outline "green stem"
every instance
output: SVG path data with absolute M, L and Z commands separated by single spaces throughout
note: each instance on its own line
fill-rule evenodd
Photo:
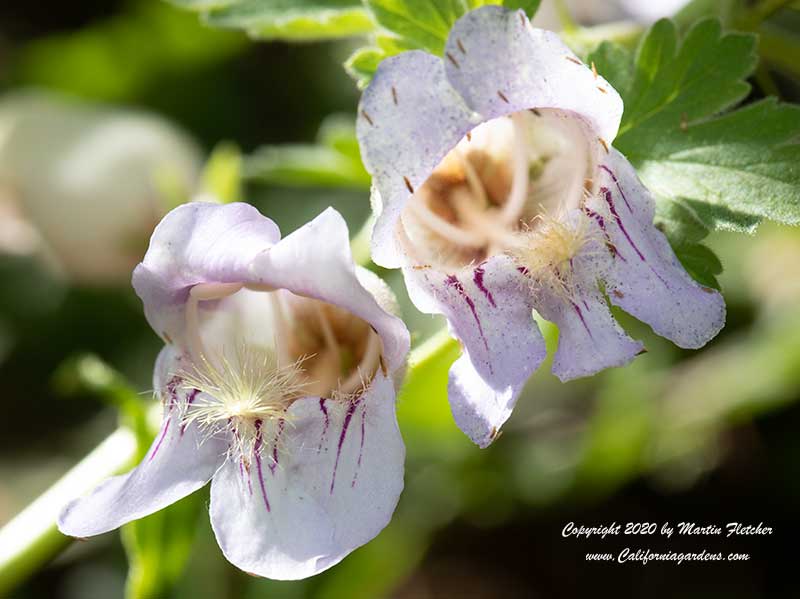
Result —
M 58 531 L 56 524 L 57 518 L 66 501 L 85 493 L 110 476 L 126 470 L 133 466 L 136 455 L 137 444 L 135 434 L 127 428 L 120 428 L 110 435 L 87 456 L 37 499 L 0 530 L 0 596 L 7 597 L 12 590 L 66 547 L 73 540 Z
M 762 63 L 757 69 L 755 75 L 755 79 L 762 92 L 766 95 L 780 97 L 780 91 L 767 68 Z
M 756 29 L 760 24 L 786 5 L 790 4 L 791 0 L 763 0 L 744 13 L 742 21 L 747 29 Z
M 759 31 L 759 50 L 763 60 L 772 67 L 790 74 L 796 77 L 800 77 L 800 42 L 790 34 L 769 23 L 764 23 Z
M 450 334 L 446 328 L 443 328 L 433 334 L 414 348 L 410 353 L 408 361 L 409 366 L 409 370 L 406 378 L 413 380 L 417 377 L 417 371 L 425 368 L 426 365 L 432 361 L 437 360 L 443 354 L 455 349 L 460 353 L 460 349 L 457 342 Z

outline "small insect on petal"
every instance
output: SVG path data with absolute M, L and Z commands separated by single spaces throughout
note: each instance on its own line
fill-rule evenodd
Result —
M 607 90 L 599 86 L 597 86 L 597 89 L 601 92 L 605 94 L 607 93 Z
M 461 54 L 465 54 L 467 53 L 460 39 L 457 39 L 456 41 L 458 49 L 463 53 Z
M 396 89 L 393 85 L 391 88 L 392 96 L 394 105 L 397 106 L 398 104 L 398 99 Z
M 598 77 L 598 73 L 594 61 L 591 62 L 591 67 L 594 78 L 597 79 Z
M 510 103 L 507 97 L 499 90 L 498 89 L 497 94 L 500 98 L 502 100 L 506 103 Z
M 575 58 L 570 56 L 566 56 L 565 58 L 569 61 L 575 63 L 573 64 L 582 65 L 583 63 L 581 61 Z
M 403 178 L 406 186 L 408 190 L 411 194 L 414 194 L 414 189 L 408 177 L 404 176 Z
M 451 53 L 447 52 L 446 56 L 451 63 L 457 68 L 461 68 L 459 64 L 455 58 Z
M 374 123 L 372 119 L 366 111 L 362 110 L 362 114 L 369 124 L 374 126 Z
M 598 140 L 601 144 L 607 153 L 609 152 L 609 146 L 607 142 L 602 138 L 598 138 Z

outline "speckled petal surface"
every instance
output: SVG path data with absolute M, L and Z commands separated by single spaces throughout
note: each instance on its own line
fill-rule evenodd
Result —
M 621 366 L 629 362 L 643 350 L 643 344 L 630 338 L 612 316 L 605 298 L 598 288 L 596 266 L 596 260 L 578 258 L 573 261 L 572 276 L 574 288 L 572 297 L 565 297 L 542 288 L 536 295 L 535 307 L 544 318 L 556 324 L 559 331 L 558 347 L 553 360 L 552 371 L 562 382 L 594 374 L 608 367 Z
M 448 82 L 441 59 L 421 51 L 411 51 L 384 60 L 361 98 L 357 123 L 357 133 L 365 166 L 372 175 L 374 184 L 373 203 L 381 212 L 375 224 L 372 241 L 373 260 L 389 269 L 404 265 L 394 241 L 394 228 L 402 208 L 414 189 L 420 187 L 449 150 L 473 127 L 479 122 Z
M 603 216 L 607 233 L 615 247 L 617 255 L 605 276 L 607 294 L 611 302 L 652 327 L 655 332 L 681 347 L 693 349 L 702 347 L 720 331 L 725 322 L 725 305 L 722 296 L 716 291 L 702 286 L 692 279 L 677 259 L 665 236 L 653 225 L 654 201 L 624 156 L 612 149 L 605 162 L 599 169 L 596 184 L 598 191 L 587 203 L 587 207 Z
M 395 416 L 395 391 L 391 381 L 379 374 L 367 392 L 354 402 L 304 398 L 292 403 L 284 424 L 265 429 L 261 457 L 253 460 L 248 469 L 232 462 L 226 463 L 212 480 L 210 509 L 213 529 L 226 558 L 239 568 L 256 575 L 287 580 L 312 576 L 336 564 L 354 549 L 375 537 L 389 522 L 403 487 L 403 467 L 405 452 Z
M 516 111 L 537 108 L 556 108 L 572 112 L 589 122 L 598 135 L 610 143 L 616 135 L 623 109 L 622 100 L 614 89 L 600 76 L 595 77 L 591 69 L 582 63 L 554 32 L 532 27 L 523 10 L 509 11 L 497 6 L 487 6 L 468 13 L 456 22 L 449 36 L 446 49 L 449 60 L 444 61 L 448 79 L 470 108 L 487 120 Z
M 527 282 L 508 256 L 499 255 L 477 266 L 446 274 L 430 269 L 406 269 L 405 274 L 410 296 L 416 305 L 425 312 L 444 314 L 448 321 L 452 334 L 462 342 L 465 352 L 451 369 L 449 386 L 451 407 L 458 425 L 477 445 L 486 446 L 491 442 L 508 416 L 524 383 L 542 362 L 546 354 L 544 340 L 532 316 L 532 299 Z

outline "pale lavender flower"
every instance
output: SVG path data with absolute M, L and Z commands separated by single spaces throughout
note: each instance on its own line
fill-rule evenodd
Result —
M 509 416 L 522 386 L 546 356 L 544 341 L 532 317 L 533 308 L 559 327 L 559 340 L 552 371 L 564 381 L 630 362 L 644 347 L 622 331 L 609 310 L 609 301 L 651 326 L 655 332 L 684 348 L 700 348 L 723 327 L 725 310 L 721 295 L 692 281 L 676 258 L 664 235 L 653 226 L 654 201 L 625 157 L 611 147 L 624 109 L 620 97 L 607 81 L 583 63 L 553 33 L 533 28 L 523 12 L 485 6 L 462 17 L 451 31 L 443 59 L 415 50 L 384 60 L 361 101 L 357 131 L 365 164 L 373 176 L 373 205 L 378 213 L 372 240 L 373 259 L 383 267 L 402 268 L 411 298 L 422 312 L 443 314 L 465 350 L 450 370 L 449 398 L 457 424 L 479 446 L 489 445 Z
M 339 562 L 351 551 L 370 540 L 389 522 L 403 486 L 404 448 L 395 415 L 395 390 L 410 343 L 404 323 L 381 307 L 394 303 L 389 290 L 375 275 L 355 268 L 350 253 L 347 228 L 341 216 L 331 208 L 281 241 L 277 226 L 249 205 L 194 202 L 172 210 L 156 228 L 147 254 L 133 274 L 133 285 L 143 301 L 148 322 L 166 343 L 155 367 L 154 387 L 163 404 L 162 426 L 144 460 L 130 473 L 106 481 L 86 497 L 74 501 L 65 508 L 58 525 L 63 533 L 81 538 L 99 534 L 155 512 L 211 482 L 210 516 L 216 537 L 226 557 L 238 567 L 253 574 L 278 579 L 296 579 L 313 575 Z

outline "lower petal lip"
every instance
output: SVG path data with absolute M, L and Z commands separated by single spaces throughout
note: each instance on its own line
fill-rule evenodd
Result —
M 405 453 L 396 420 L 393 382 L 379 374 L 367 394 L 357 402 L 339 402 L 309 397 L 294 403 L 287 415 L 288 426 L 278 452 L 280 465 L 274 469 L 253 467 L 243 476 L 252 481 L 252 495 L 237 465 L 230 461 L 216 474 L 212 483 L 211 506 L 212 525 L 223 553 L 234 565 L 256 575 L 283 580 L 292 580 L 311 576 L 336 564 L 354 549 L 370 540 L 389 522 L 403 487 L 403 465 Z M 264 452 L 273 450 L 267 444 L 270 437 L 264 429 Z M 269 503 L 269 510 L 260 490 L 262 486 Z

